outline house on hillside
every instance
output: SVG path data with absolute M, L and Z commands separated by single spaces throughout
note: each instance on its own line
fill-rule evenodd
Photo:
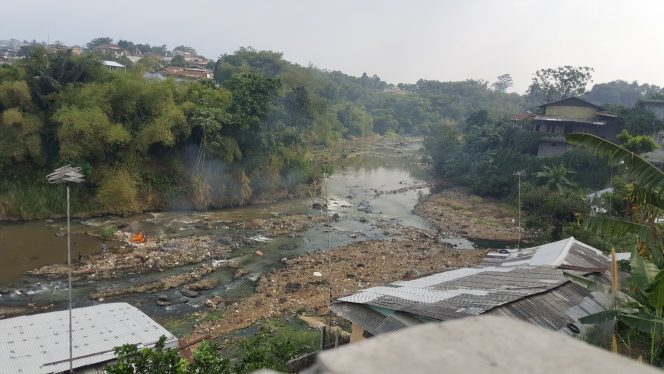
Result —
M 662 120 L 664 119 L 664 100 L 642 99 L 637 102 L 636 106 L 643 109 L 647 110 L 653 113 L 657 119 Z
M 587 101 L 574 97 L 541 105 L 541 114 L 528 113 L 515 116 L 513 120 L 519 124 L 522 129 L 543 134 L 538 147 L 538 157 L 552 157 L 562 154 L 571 147 L 565 142 L 564 135 L 568 133 L 590 133 L 609 140 L 614 140 L 621 129 L 617 116 L 606 112 L 602 112 L 600 107 Z
M 192 68 L 178 67 L 165 67 L 158 71 L 163 75 L 174 77 L 176 81 L 186 81 L 204 79 L 213 79 L 213 71 L 209 69 Z
M 456 269 L 412 280 L 396 282 L 383 286 L 366 289 L 354 294 L 337 299 L 331 306 L 332 311 L 353 323 L 351 342 L 376 335 L 427 322 L 452 320 L 484 314 L 504 316 L 520 319 L 556 331 L 563 331 L 569 334 L 586 334 L 585 327 L 577 321 L 583 317 L 603 310 L 610 306 L 610 296 L 599 292 L 591 292 L 567 280 L 562 271 L 608 282 L 609 258 L 600 251 L 571 237 L 560 241 L 532 248 L 517 250 L 504 250 L 494 253 L 489 253 L 479 267 Z
M 162 335 L 166 337 L 165 348 L 178 348 L 178 341 L 176 337 L 138 309 L 126 303 L 111 303 L 72 309 L 73 333 L 73 367 L 76 373 L 103 373 L 103 368 L 115 360 L 114 348 L 126 344 L 134 344 L 140 347 L 152 347 Z M 69 371 L 69 312 L 65 310 L 0 320 L 0 373 L 59 373 Z
M 109 71 L 126 71 L 126 66 L 114 61 L 103 60 L 102 63 Z
M 70 46 L 69 49 L 74 55 L 81 55 L 84 51 L 84 50 L 81 46 L 75 45 L 71 47 Z
M 119 57 L 127 54 L 127 51 L 126 51 L 117 45 L 115 44 L 101 44 L 94 47 L 94 50 L 97 52 L 110 55 L 115 57 Z

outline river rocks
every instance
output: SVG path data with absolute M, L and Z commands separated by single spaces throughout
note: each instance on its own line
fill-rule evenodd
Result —
M 285 292 L 290 293 L 294 293 L 299 291 L 301 287 L 301 285 L 300 283 L 292 282 L 287 282 L 285 286 Z
M 190 290 L 186 288 L 184 288 L 180 290 L 180 292 L 183 296 L 191 298 L 195 298 L 195 297 L 199 296 L 199 292 Z
M 210 290 L 215 288 L 219 283 L 219 280 L 208 278 L 209 279 L 204 279 L 186 286 L 187 289 L 194 291 Z
M 245 223 L 245 227 L 251 229 L 261 229 L 265 224 L 265 220 L 261 219 L 253 219 L 251 220 L 250 220 Z
M 217 243 L 223 245 L 232 245 L 233 243 L 233 241 L 231 237 L 220 237 L 215 240 L 216 242 Z
M 159 296 L 158 294 L 158 300 L 161 301 L 169 301 L 169 299 L 168 295 L 164 294 L 160 294 Z
M 357 205 L 357 209 L 358 211 L 362 211 L 366 213 L 371 213 L 371 207 L 368 201 L 362 201 Z
M 172 301 L 172 304 L 175 305 L 180 304 L 184 304 L 189 302 L 189 299 L 186 297 L 181 297 Z
M 340 217 L 341 216 L 337 213 L 335 213 L 332 215 L 332 219 L 335 221 L 339 221 Z
M 209 299 L 207 299 L 204 303 L 205 306 L 211 308 L 215 308 L 224 301 L 222 297 L 217 295 Z
M 203 276 L 215 271 L 215 268 L 206 264 L 193 269 L 185 273 L 164 277 L 154 281 L 138 285 L 135 285 L 127 287 L 109 288 L 96 291 L 90 294 L 90 299 L 95 299 L 121 296 L 124 295 L 138 293 L 151 293 L 175 288 L 185 284 L 199 280 Z
M 229 268 L 234 269 L 239 269 L 243 266 L 242 265 L 239 261 L 235 260 L 232 260 L 227 263 L 227 264 Z
M 248 274 L 250 272 L 245 268 L 241 268 L 237 270 L 236 270 L 233 276 L 235 279 L 239 278 Z
M 257 256 L 262 256 L 264 255 L 262 251 L 260 250 L 256 250 L 255 253 Z
M 326 206 L 323 204 L 316 202 L 312 204 L 312 209 L 317 210 L 324 210 Z
M 156 305 L 163 307 L 170 306 L 171 304 L 171 302 L 169 301 L 157 300 L 156 303 Z

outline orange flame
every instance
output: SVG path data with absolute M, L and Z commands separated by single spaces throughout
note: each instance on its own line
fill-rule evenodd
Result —
M 143 233 L 143 232 L 139 232 L 135 234 L 134 235 L 131 240 L 132 242 L 137 243 L 143 243 L 147 240 L 146 239 Z

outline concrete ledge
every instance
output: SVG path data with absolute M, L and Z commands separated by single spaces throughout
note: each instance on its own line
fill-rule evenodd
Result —
M 513 319 L 485 315 L 441 323 L 431 323 L 401 330 L 395 333 L 384 334 L 360 343 L 350 344 L 337 349 L 321 352 L 315 365 L 304 372 L 309 374 L 398 373 L 515 373 L 578 374 L 599 373 L 662 374 L 657 369 L 595 347 L 560 333 L 553 332 Z

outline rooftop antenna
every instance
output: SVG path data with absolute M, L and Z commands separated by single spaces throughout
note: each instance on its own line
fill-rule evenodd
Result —
M 527 175 L 526 174 L 525 170 L 521 170 L 511 174 L 518 177 L 518 233 L 517 250 L 521 249 L 520 248 L 521 236 L 521 187 L 520 189 L 521 181 L 521 177 L 525 177 Z
M 69 326 L 69 372 L 73 374 L 73 356 L 72 333 L 72 281 L 71 258 L 71 245 L 70 222 L 70 192 L 69 183 L 80 183 L 84 181 L 84 175 L 80 172 L 81 168 L 79 167 L 71 167 L 70 164 L 52 171 L 52 173 L 47 175 L 46 177 L 49 184 L 60 184 L 64 183 L 66 185 L 67 219 L 67 250 L 68 272 Z

